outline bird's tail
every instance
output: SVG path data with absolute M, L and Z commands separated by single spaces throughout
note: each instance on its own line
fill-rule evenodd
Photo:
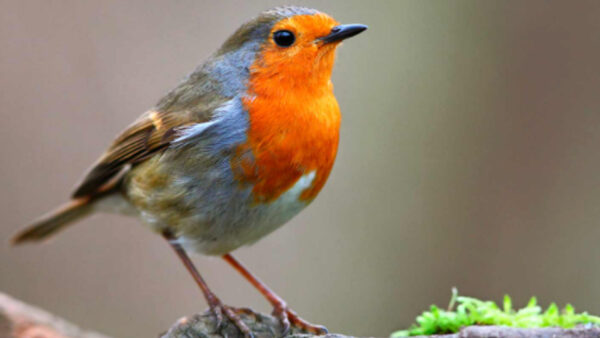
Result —
M 57 209 L 45 215 L 26 228 L 15 235 L 12 239 L 12 243 L 15 245 L 27 242 L 35 242 L 40 241 L 61 230 L 73 222 L 89 214 L 92 210 L 92 206 L 91 199 L 87 197 L 83 198 L 75 199 Z

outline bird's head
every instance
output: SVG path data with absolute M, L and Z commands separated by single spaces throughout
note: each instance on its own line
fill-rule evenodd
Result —
M 238 55 L 241 51 L 245 56 L 253 59 L 249 67 L 249 73 L 267 79 L 270 86 L 276 84 L 286 87 L 290 85 L 295 86 L 299 85 L 304 86 L 313 85 L 317 83 L 328 83 L 334 63 L 336 49 L 343 40 L 366 30 L 367 26 L 359 24 L 341 25 L 334 19 L 328 15 L 313 9 L 289 6 L 276 8 L 264 12 L 254 19 L 243 25 L 224 43 L 217 54 L 223 55 L 234 52 Z

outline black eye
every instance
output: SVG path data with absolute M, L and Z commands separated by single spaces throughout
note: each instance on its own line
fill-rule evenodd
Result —
M 295 41 L 295 37 L 293 33 L 291 31 L 285 30 L 278 30 L 280 31 L 276 31 L 273 35 L 273 38 L 276 44 L 282 47 L 288 47 L 292 45 Z

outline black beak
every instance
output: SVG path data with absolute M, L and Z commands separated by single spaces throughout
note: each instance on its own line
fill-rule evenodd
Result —
M 349 24 L 345 25 L 339 25 L 332 28 L 330 34 L 320 38 L 323 42 L 328 43 L 337 42 L 349 38 L 358 34 L 364 31 L 368 28 L 366 25 L 358 24 Z

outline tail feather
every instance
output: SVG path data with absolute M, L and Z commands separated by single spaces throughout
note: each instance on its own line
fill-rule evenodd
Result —
M 61 230 L 73 222 L 85 216 L 93 210 L 90 202 L 90 198 L 78 198 L 80 199 L 75 199 L 35 221 L 33 224 L 18 233 L 13 237 L 12 242 L 15 245 L 27 242 L 35 242 L 40 241 Z

